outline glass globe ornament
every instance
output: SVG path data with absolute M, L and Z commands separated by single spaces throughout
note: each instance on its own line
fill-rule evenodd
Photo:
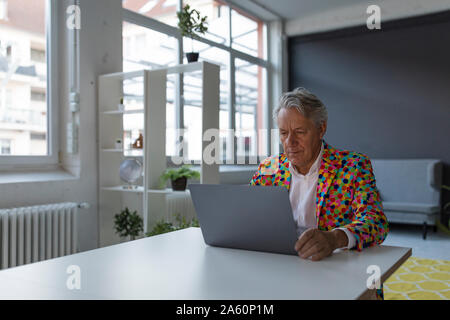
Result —
M 127 183 L 127 186 L 124 188 L 130 189 L 137 188 L 137 186 L 133 186 L 133 182 L 134 184 L 142 175 L 143 167 L 141 162 L 136 159 L 125 159 L 121 164 L 119 169 L 119 173 L 120 177 L 123 181 Z

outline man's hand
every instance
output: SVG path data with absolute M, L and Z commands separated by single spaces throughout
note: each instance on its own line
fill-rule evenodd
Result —
M 330 231 L 323 231 L 313 228 L 307 230 L 300 236 L 295 245 L 295 249 L 298 253 L 299 257 L 306 259 L 310 257 L 313 261 L 317 261 L 322 259 L 332 254 L 335 249 L 344 247 L 348 244 L 348 240 L 347 236 L 344 231 L 337 229 Z

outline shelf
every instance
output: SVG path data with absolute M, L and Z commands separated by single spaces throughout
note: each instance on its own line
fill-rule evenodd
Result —
M 115 115 L 132 114 L 137 114 L 142 113 L 145 111 L 142 109 L 139 109 L 135 110 L 126 110 L 122 111 L 120 110 L 106 111 L 102 112 L 102 114 L 109 115 Z
M 141 186 L 140 186 L 136 189 L 124 189 L 123 186 L 117 186 L 113 187 L 103 187 L 100 189 L 107 191 L 115 191 L 124 192 L 139 193 L 143 193 L 144 188 Z
M 169 184 L 158 189 L 160 175 L 167 169 L 166 142 L 166 129 L 167 105 L 173 97 L 166 94 L 173 86 L 173 77 L 168 79 L 168 75 L 196 72 L 196 82 L 202 93 L 194 105 L 201 107 L 201 116 L 198 120 L 203 133 L 209 128 L 219 128 L 220 92 L 220 66 L 203 61 L 193 63 L 133 72 L 108 74 L 99 76 L 98 83 L 98 151 L 100 165 L 98 178 L 99 182 L 99 223 L 102 227 L 99 237 L 101 246 L 117 243 L 118 239 L 113 228 L 102 228 L 111 222 L 111 209 L 117 210 L 132 203 L 142 211 L 145 232 L 153 228 L 159 216 L 169 216 L 174 202 L 181 214 L 188 213 L 185 200 L 192 198 L 189 189 L 182 191 L 173 191 Z M 128 184 L 121 180 L 118 170 L 123 160 L 134 158 L 141 162 L 143 167 L 143 176 L 135 183 L 140 185 L 135 189 L 123 189 Z M 143 123 L 142 130 L 144 149 L 134 149 L 131 145 L 134 139 L 123 137 L 124 122 L 129 118 L 138 118 L 135 120 Z M 218 165 L 204 162 L 199 167 L 202 182 L 214 184 L 219 183 Z M 114 144 L 117 139 L 122 139 L 122 145 Z M 133 83 L 128 88 L 127 83 Z
M 188 194 L 190 193 L 188 189 L 187 189 L 183 191 L 175 191 L 170 188 L 165 188 L 167 189 L 148 189 L 147 191 L 148 193 L 165 194 Z M 107 191 L 131 192 L 137 193 L 141 193 L 143 192 L 143 188 L 144 187 L 140 186 L 136 189 L 124 189 L 123 186 L 116 186 L 112 187 L 103 187 L 100 189 Z
M 167 188 L 165 189 L 148 189 L 147 192 L 150 193 L 167 194 L 176 193 L 180 194 L 185 193 L 189 193 L 189 190 L 187 189 L 183 191 L 177 191 L 170 189 L 172 188 Z
M 182 64 L 173 66 L 165 67 L 155 68 L 149 71 L 166 70 L 167 74 L 171 74 L 184 73 L 191 72 L 202 71 L 204 66 L 205 62 L 193 62 L 195 63 Z M 143 77 L 145 72 L 146 71 L 140 70 L 139 71 L 125 72 L 127 73 L 119 72 L 113 73 L 100 76 L 102 78 L 106 79 L 110 78 L 114 78 L 118 80 L 122 80 L 131 79 L 138 77 Z
M 142 149 L 138 149 L 134 150 L 127 149 L 123 155 L 125 157 L 141 157 L 143 156 L 143 152 Z M 112 149 L 104 148 L 100 150 L 104 152 L 118 153 L 122 153 L 125 151 L 122 149 Z

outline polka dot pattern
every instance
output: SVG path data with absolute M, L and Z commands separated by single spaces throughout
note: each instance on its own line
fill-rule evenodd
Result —
M 356 152 L 336 149 L 324 142 L 324 149 L 318 179 L 316 205 L 317 225 L 320 230 L 331 230 L 338 227 L 345 227 L 352 232 L 356 239 L 356 250 L 360 251 L 364 248 L 383 243 L 388 231 L 388 223 L 383 211 L 381 199 L 376 186 L 376 182 L 370 160 L 367 156 Z M 290 163 L 285 154 L 282 153 L 276 156 L 270 157 L 262 161 L 257 171 L 251 179 L 250 185 L 273 186 L 283 186 L 290 190 L 291 175 L 289 169 Z
M 356 242 L 355 250 L 361 251 L 362 249 L 382 243 L 387 235 L 389 229 L 387 220 L 384 214 L 381 200 L 370 160 L 367 156 L 353 151 L 339 150 L 329 145 L 324 140 L 324 148 L 318 178 L 316 204 L 317 225 L 320 230 L 331 230 L 338 227 L 345 227 L 355 236 Z M 282 186 L 290 189 L 291 175 L 289 170 L 290 162 L 284 152 L 278 155 L 267 158 L 261 162 L 256 173 L 252 177 L 249 185 L 274 186 Z M 382 298 L 382 291 L 378 289 L 380 298 Z

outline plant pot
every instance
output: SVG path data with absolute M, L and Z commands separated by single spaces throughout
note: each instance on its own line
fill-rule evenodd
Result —
M 175 191 L 185 191 L 186 189 L 187 182 L 187 178 L 186 177 L 182 177 L 175 180 L 171 180 L 172 189 Z
M 199 57 L 199 53 L 197 52 L 188 52 L 190 53 L 186 53 L 186 55 L 188 63 L 195 62 L 197 62 Z

